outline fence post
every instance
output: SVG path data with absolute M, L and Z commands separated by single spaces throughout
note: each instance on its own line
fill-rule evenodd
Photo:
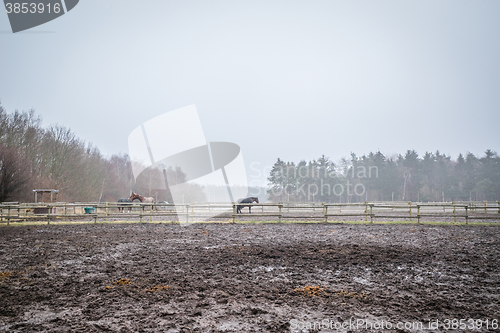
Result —
M 141 202 L 139 205 L 139 211 L 140 223 L 143 223 L 142 219 L 143 217 L 143 207 L 144 207 Z
M 420 225 L 420 205 L 417 204 L 417 221 Z
M 152 213 L 153 205 L 151 205 L 150 208 L 150 222 L 152 222 Z
M 236 216 L 237 211 L 237 207 L 236 209 L 237 206 L 234 202 L 233 205 L 233 211 L 232 222 L 234 225 Z
M 365 222 L 367 222 L 368 212 L 368 204 L 365 200 Z
M 370 215 L 371 223 L 373 223 L 373 206 L 375 205 L 371 204 L 370 205 Z
M 48 224 L 50 224 L 50 217 L 51 209 L 50 205 L 46 206 L 48 207 L 48 211 L 47 216 L 48 220 Z
M 468 224 L 468 206 L 465 206 L 465 212 L 466 224 Z
M 327 222 L 328 218 L 327 220 L 327 209 L 328 207 L 324 202 L 322 203 L 323 207 L 323 212 L 324 218 L 324 222 Z
M 188 205 L 190 204 L 186 205 L 186 223 L 189 223 L 189 211 L 190 205 Z
M 409 202 L 408 201 L 409 207 L 409 219 L 411 223 L 412 220 L 412 206 L 411 204 L 413 203 Z
M 106 216 L 105 221 L 108 222 L 109 209 L 108 207 L 109 203 L 107 201 L 105 204 L 105 212 Z
M 4 221 L 3 210 L 4 209 L 3 204 L 0 204 L 0 221 L 2 222 Z M 10 223 L 8 222 L 10 222 L 8 218 L 7 221 L 7 225 L 8 227 Z
M 279 209 L 279 221 L 281 224 L 282 220 L 282 210 L 283 204 L 281 203 L 278 205 Z
M 456 222 L 456 209 L 455 202 L 452 202 L 453 208 L 454 222 L 455 224 Z

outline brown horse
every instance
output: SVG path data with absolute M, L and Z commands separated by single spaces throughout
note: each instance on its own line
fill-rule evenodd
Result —
M 259 203 L 259 201 L 257 197 L 249 197 L 247 198 L 238 200 L 238 203 Z M 249 208 L 249 213 L 251 213 L 251 205 L 237 205 L 237 214 L 242 213 L 241 210 L 242 208 L 247 207 Z
M 154 204 L 156 203 L 154 198 L 152 197 L 143 197 L 142 195 L 132 192 L 131 197 L 130 195 L 130 199 L 133 203 L 133 200 L 137 199 L 142 203 L 150 203 Z M 157 210 L 157 207 L 152 205 L 153 210 Z M 143 212 L 145 207 L 146 206 L 143 206 Z

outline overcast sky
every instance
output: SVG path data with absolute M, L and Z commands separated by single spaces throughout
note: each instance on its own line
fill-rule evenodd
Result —
M 178 1 L 82 0 L 72 11 L 53 21 L 23 32 L 12 34 L 6 12 L 0 11 L 0 101 L 8 111 L 34 109 L 43 117 L 45 125 L 56 123 L 70 128 L 81 138 L 94 144 L 106 155 L 128 151 L 128 136 L 134 128 L 156 116 L 192 104 L 196 104 L 207 141 L 231 141 L 241 147 L 250 178 L 256 174 L 250 165 L 272 165 L 278 157 L 287 161 L 311 160 L 324 154 L 335 161 L 354 152 L 359 155 L 379 150 L 388 155 L 414 149 L 421 153 L 439 150 L 454 157 L 468 151 L 481 155 L 487 148 L 500 152 L 500 0 L 406 1 Z

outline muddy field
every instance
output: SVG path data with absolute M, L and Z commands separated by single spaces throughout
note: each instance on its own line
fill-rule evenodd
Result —
M 467 328 L 454 331 L 487 331 L 500 317 L 500 226 L 366 225 L 328 224 L 196 224 L 185 227 L 169 224 L 81 224 L 13 227 L 0 227 L 0 331 L 25 332 L 99 332 L 104 331 L 137 332 L 354 332 L 453 331 L 451 319 L 462 319 Z M 424 328 L 437 321 L 438 329 L 404 328 L 396 323 L 422 322 Z

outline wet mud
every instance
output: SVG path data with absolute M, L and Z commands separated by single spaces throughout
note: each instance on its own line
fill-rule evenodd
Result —
M 356 225 L 324 223 L 290 224 L 209 224 L 202 223 L 183 227 L 172 224 L 95 224 L 0 227 L 0 331 L 17 332 L 267 332 L 421 332 L 447 331 L 444 325 L 445 319 L 500 319 L 500 226 Z M 437 329 L 388 329 L 309 327 L 308 323 L 326 321 L 330 323 L 363 320 L 367 323 L 419 321 L 425 323 L 440 320 Z M 489 331 L 484 327 L 473 331 Z

